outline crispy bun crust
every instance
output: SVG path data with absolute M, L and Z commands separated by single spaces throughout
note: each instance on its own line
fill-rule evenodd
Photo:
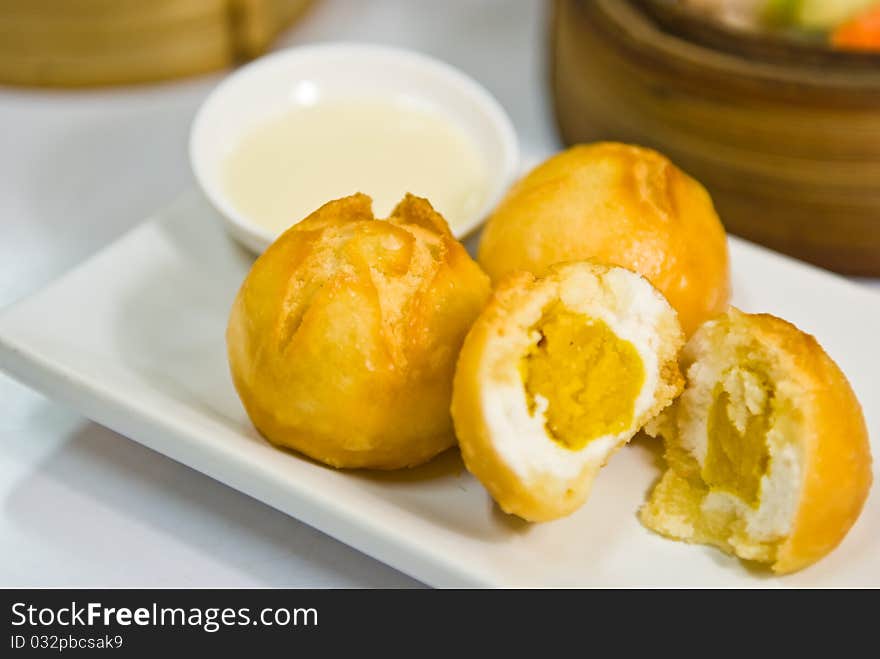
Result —
M 775 573 L 784 574 L 804 568 L 831 552 L 842 540 L 858 518 L 872 484 L 872 460 L 867 429 L 859 402 L 844 374 L 814 338 L 788 322 L 768 314 L 746 314 L 732 307 L 726 314 L 702 326 L 689 341 L 682 354 L 681 367 L 688 377 L 684 396 L 647 429 L 664 437 L 669 468 L 640 514 L 643 521 L 653 530 L 677 539 L 714 544 L 733 554 L 735 549 L 721 538 L 701 537 L 690 522 L 683 524 L 674 503 L 684 493 L 680 484 L 698 476 L 681 471 L 674 475 L 679 459 L 681 433 L 687 426 L 705 435 L 706 428 L 694 426 L 694 410 L 679 410 L 680 403 L 699 382 L 712 360 L 723 354 L 727 364 L 733 354 L 741 365 L 758 360 L 784 403 L 775 422 L 784 429 L 785 443 L 793 445 L 800 465 L 797 479 L 775 484 L 771 490 L 778 501 L 790 499 L 779 488 L 791 488 L 793 499 L 790 530 L 778 540 L 774 554 L 765 560 Z M 740 540 L 747 551 L 760 541 L 751 537 L 748 542 Z M 702 508 L 702 501 L 695 501 L 694 515 Z M 774 478 L 772 465 L 768 477 Z M 710 378 L 707 386 L 715 386 Z
M 814 338 L 786 321 L 768 314 L 746 315 L 749 319 L 750 328 L 773 350 L 785 355 L 791 379 L 809 393 L 802 407 L 804 416 L 800 435 L 804 459 L 804 483 L 791 535 L 780 547 L 772 570 L 781 574 L 793 572 L 815 562 L 833 550 L 842 540 L 856 521 L 868 496 L 872 482 L 872 462 L 868 433 L 861 407 L 845 375 Z
M 490 282 L 426 200 L 408 195 L 385 222 L 374 219 L 369 196 L 358 194 L 328 203 L 280 236 L 255 263 L 234 301 L 227 330 L 228 357 L 234 384 L 253 424 L 270 442 L 299 451 L 333 467 L 393 469 L 421 464 L 455 443 L 449 408 L 455 361 L 464 336 L 489 294 Z
M 490 300 L 469 331 L 459 356 L 453 388 L 452 413 L 463 460 L 468 470 L 479 479 L 502 510 L 533 522 L 549 521 L 568 515 L 582 506 L 588 497 L 595 476 L 612 454 L 629 440 L 646 421 L 668 405 L 680 393 L 683 383 L 677 360 L 684 337 L 675 313 L 665 299 L 641 277 L 638 283 L 663 309 L 654 319 L 659 345 L 657 349 L 657 381 L 647 409 L 633 418 L 631 432 L 613 442 L 603 453 L 582 461 L 574 478 L 564 478 L 538 468 L 526 479 L 514 468 L 499 447 L 505 439 L 493 428 L 489 408 L 493 388 L 514 382 L 517 387 L 524 386 L 516 365 L 523 355 L 525 346 L 534 340 L 530 328 L 545 306 L 560 299 L 564 288 L 572 296 L 592 300 L 601 299 L 613 314 L 630 314 L 630 291 L 615 291 L 608 274 L 622 269 L 586 262 L 552 265 L 542 277 L 526 272 L 516 272 L 504 277 L 495 289 Z M 551 443 L 550 437 L 541 436 L 534 439 Z
M 586 259 L 622 266 L 642 274 L 665 296 L 678 312 L 684 332 L 689 335 L 703 322 L 724 311 L 731 296 L 726 235 L 706 190 L 662 155 L 649 149 L 612 142 L 575 146 L 547 160 L 514 185 L 490 217 L 480 243 L 478 261 L 494 282 L 510 271 L 523 269 L 539 273 L 552 263 Z

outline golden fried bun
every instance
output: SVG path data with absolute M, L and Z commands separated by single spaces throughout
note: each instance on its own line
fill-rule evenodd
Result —
M 641 274 L 663 293 L 676 310 L 685 333 L 690 335 L 701 323 L 724 311 L 729 301 L 730 289 L 726 236 L 707 191 L 658 152 L 613 142 L 572 147 L 544 162 L 515 184 L 492 214 L 480 241 L 478 261 L 493 281 L 516 269 L 539 273 L 555 262 L 588 259 L 628 268 Z
M 783 320 L 769 315 L 749 315 L 732 308 L 728 313 L 702 326 L 689 341 L 681 357 L 687 380 L 684 394 L 647 428 L 649 433 L 663 437 L 668 468 L 640 513 L 647 527 L 674 539 L 711 544 L 742 558 L 769 564 L 776 573 L 794 572 L 820 559 L 837 546 L 858 517 L 872 481 L 870 448 L 861 408 L 845 376 L 814 339 Z
M 676 360 L 684 339 L 676 314 L 664 297 L 640 276 L 626 269 L 584 262 L 553 265 L 542 278 L 522 271 L 501 280 L 491 299 L 467 335 L 456 370 L 453 393 L 452 414 L 464 462 L 504 511 L 531 521 L 545 521 L 568 515 L 586 502 L 595 475 L 608 458 L 679 393 L 683 382 Z
M 227 330 L 228 357 L 235 386 L 254 425 L 270 442 L 297 450 L 334 467 L 397 468 L 421 464 L 455 443 L 449 409 L 455 362 L 464 336 L 489 296 L 490 282 L 426 200 L 407 195 L 386 221 L 374 219 L 369 196 L 358 194 L 329 203 L 282 234 L 255 263 L 234 301 Z

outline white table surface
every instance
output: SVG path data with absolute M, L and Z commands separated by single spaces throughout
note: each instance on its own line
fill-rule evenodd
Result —
M 97 425 L 0 374 L 0 586 L 418 586 L 418 582 L 270 508 Z M 34 291 L 104 246 L 193 185 L 186 154 L 188 126 L 200 101 L 222 76 L 214 75 L 177 83 L 99 91 L 67 92 L 0 90 L 0 308 Z M 326 40 L 362 40 L 405 46 L 442 58 L 478 79 L 496 96 L 514 120 L 524 155 L 540 156 L 558 148 L 546 90 L 546 4 L 535 0 L 320 0 L 304 20 L 280 41 L 279 46 Z

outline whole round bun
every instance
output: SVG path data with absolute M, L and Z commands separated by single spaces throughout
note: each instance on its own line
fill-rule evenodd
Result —
M 703 326 L 692 336 L 681 356 L 687 380 L 685 391 L 647 430 L 663 437 L 668 468 L 641 512 L 641 520 L 653 530 L 676 539 L 715 545 L 744 559 L 767 563 L 777 573 L 791 573 L 820 559 L 838 545 L 859 516 L 872 482 L 871 457 L 866 425 L 858 400 L 841 370 L 814 339 L 786 321 L 767 314 L 751 315 L 734 309 Z
M 676 360 L 684 339 L 676 314 L 664 297 L 642 277 L 626 269 L 585 262 L 552 265 L 542 278 L 527 272 L 513 273 L 501 281 L 467 336 L 456 369 L 452 406 L 455 427 L 465 466 L 480 480 L 503 511 L 533 522 L 552 520 L 575 512 L 587 499 L 594 479 L 611 455 L 632 438 L 637 431 L 680 393 L 683 382 Z
M 480 241 L 478 261 L 494 282 L 510 271 L 523 269 L 538 273 L 555 262 L 589 259 L 627 268 L 642 274 L 665 295 L 678 314 L 684 331 L 688 336 L 703 322 L 726 310 L 730 294 L 729 272 L 726 236 L 706 189 L 654 150 L 615 143 L 599 143 L 572 147 L 544 162 L 515 184 L 491 216 Z
M 455 362 L 464 336 L 489 294 L 489 280 L 449 231 L 447 224 L 426 200 L 407 195 L 386 221 L 374 219 L 369 196 L 358 194 L 328 203 L 281 235 L 254 264 L 234 302 L 227 330 L 228 357 L 235 386 L 253 424 L 270 441 L 336 467 L 391 469 L 421 464 L 455 443 L 449 409 Z

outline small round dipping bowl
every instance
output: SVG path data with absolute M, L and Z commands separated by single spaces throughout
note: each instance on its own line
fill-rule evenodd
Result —
M 190 160 L 196 179 L 210 203 L 217 209 L 231 235 L 242 244 L 259 254 L 277 237 L 233 207 L 223 184 L 223 172 L 226 159 L 246 133 L 264 121 L 322 98 L 380 97 L 416 103 L 447 118 L 464 131 L 484 160 L 488 174 L 486 199 L 482 207 L 470 217 L 464 219 L 453 228 L 457 237 L 462 238 L 477 228 L 500 199 L 518 171 L 519 157 L 516 138 L 511 122 L 497 101 L 477 82 L 447 64 L 414 52 L 382 46 L 347 43 L 327 43 L 283 50 L 252 62 L 225 79 L 208 97 L 196 115 L 190 134 Z

